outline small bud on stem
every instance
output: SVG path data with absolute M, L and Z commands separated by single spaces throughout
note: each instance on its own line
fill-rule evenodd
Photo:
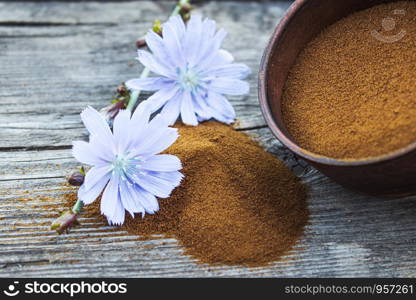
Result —
M 187 14 L 191 11 L 193 7 L 188 3 L 185 3 L 181 5 L 180 10 L 180 14 L 182 15 Z
M 83 202 L 82 201 L 78 199 L 73 208 L 64 212 L 56 219 L 52 222 L 51 227 L 52 230 L 56 230 L 59 234 L 66 232 L 72 227 L 76 225 L 80 225 L 77 219 L 79 214 L 80 213 L 83 206 Z
M 153 24 L 153 28 L 152 26 L 153 31 L 161 36 L 162 36 L 162 24 L 160 20 L 155 20 Z
M 56 230 L 59 234 L 61 234 L 65 232 L 70 228 L 74 226 L 79 224 L 77 220 L 77 214 L 73 213 L 71 209 L 67 211 L 62 213 L 60 217 L 59 217 L 51 224 L 51 228 L 52 230 Z
M 68 183 L 74 186 L 80 186 L 83 184 L 85 176 L 85 171 L 83 167 L 82 166 L 80 170 L 73 173 L 71 175 L 68 179 Z
M 190 17 L 190 13 L 184 13 L 186 14 L 182 14 L 181 16 L 183 20 L 185 23 L 189 21 Z
M 126 96 L 125 95 L 128 91 L 124 83 L 122 84 L 121 85 L 117 87 L 117 93 L 122 96 Z
M 143 39 L 138 39 L 136 42 L 136 47 L 138 48 L 142 48 L 146 46 L 147 45 L 145 40 Z

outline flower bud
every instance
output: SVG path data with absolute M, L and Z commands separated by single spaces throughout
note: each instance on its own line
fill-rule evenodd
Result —
M 85 176 L 85 171 L 84 173 L 81 171 L 77 171 L 73 173 L 72 173 L 70 177 L 68 179 L 68 183 L 74 186 L 81 186 L 83 184 Z
M 189 21 L 190 19 L 190 13 L 185 13 L 181 15 L 183 20 L 185 23 Z
M 180 12 L 181 15 L 188 14 L 192 9 L 193 8 L 191 4 L 187 3 L 185 3 L 181 5 Z
M 117 92 L 119 95 L 123 95 L 127 93 L 128 91 L 125 85 L 123 84 L 117 87 Z
M 145 47 L 147 45 L 145 40 L 143 39 L 138 39 L 136 42 L 136 47 L 139 48 Z
M 119 112 L 121 110 L 126 108 L 125 101 L 120 100 L 116 99 L 112 104 L 108 106 L 101 109 L 100 112 L 108 123 L 111 124 L 112 124 L 112 122 Z M 125 92 L 128 93 L 128 92 L 129 91 Z
M 162 24 L 160 20 L 155 20 L 153 24 L 153 28 L 152 28 L 154 32 L 160 35 L 162 35 Z
M 64 233 L 66 231 L 70 228 L 74 226 L 79 224 L 77 217 L 78 215 L 73 212 L 72 210 L 68 210 L 68 211 L 62 213 L 51 225 L 51 229 L 56 231 L 60 234 Z

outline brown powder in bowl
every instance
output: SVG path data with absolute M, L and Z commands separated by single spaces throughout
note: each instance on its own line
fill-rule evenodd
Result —
M 179 126 L 180 138 L 167 152 L 178 156 L 183 162 L 185 178 L 169 199 L 160 199 L 160 211 L 153 215 L 146 215 L 143 219 L 138 214 L 135 219 L 127 217 L 124 226 L 130 233 L 148 238 L 155 234 L 160 234 L 176 238 L 184 248 L 186 253 L 196 258 L 202 263 L 253 266 L 264 265 L 277 260 L 291 249 L 302 234 L 308 218 L 305 188 L 283 163 L 265 151 L 245 134 L 237 131 L 228 126 L 215 122 L 205 122 L 196 127 Z M 90 214 L 99 215 L 99 200 L 86 208 Z
M 301 52 L 288 77 L 282 101 L 283 120 L 290 134 L 300 146 L 312 152 L 334 158 L 357 159 L 382 155 L 409 145 L 416 141 L 416 4 L 412 0 L 380 5 L 351 15 L 328 27 Z

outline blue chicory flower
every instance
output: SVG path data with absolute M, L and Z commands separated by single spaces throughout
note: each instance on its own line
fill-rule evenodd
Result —
M 82 120 L 90 134 L 89 142 L 79 141 L 73 142 L 73 156 L 82 163 L 94 166 L 87 173 L 83 184 L 78 191 L 78 197 L 86 204 L 91 204 L 102 192 L 101 205 L 101 213 L 107 217 L 109 223 L 118 225 L 124 223 L 125 209 L 134 217 L 134 213 L 152 214 L 160 209 L 156 197 L 165 198 L 169 197 L 173 189 L 179 185 L 183 176 L 179 171 L 181 167 L 181 162 L 175 155 L 158 154 L 175 142 L 178 137 L 178 131 L 174 128 L 170 128 L 164 118 L 157 114 L 149 123 L 150 113 L 145 102 L 138 106 L 133 116 L 128 110 L 121 110 L 115 118 L 112 131 L 102 115 L 90 106 L 81 113 Z
M 222 29 L 216 32 L 216 23 L 211 19 L 203 19 L 197 15 L 192 17 L 186 26 L 180 16 L 172 16 L 163 26 L 163 38 L 151 30 L 146 34 L 146 42 L 152 53 L 138 49 L 138 60 L 151 71 L 160 75 L 159 77 L 135 79 L 127 81 L 126 86 L 130 89 L 136 90 L 157 91 L 148 100 L 151 104 L 152 113 L 163 107 L 162 113 L 171 126 L 181 115 L 183 123 L 190 125 L 195 125 L 204 120 L 215 119 L 228 125 L 235 120 L 235 112 L 232 106 L 224 95 L 240 95 L 247 94 L 249 90 L 249 84 L 242 80 L 250 74 L 250 70 L 246 65 L 234 63 L 232 55 L 225 50 L 221 49 L 221 44 L 227 33 Z

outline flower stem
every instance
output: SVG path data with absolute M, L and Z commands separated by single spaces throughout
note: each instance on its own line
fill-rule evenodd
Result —
M 141 90 L 134 90 L 132 92 L 126 108 L 132 112 L 133 112 L 134 109 L 141 92 Z M 181 8 L 185 5 L 190 5 L 190 1 L 188 0 L 179 0 L 178 3 L 173 10 L 170 16 L 174 16 L 179 14 L 181 10 Z M 147 78 L 150 72 L 150 70 L 149 69 L 145 67 L 142 72 L 140 76 L 141 79 Z
M 179 14 L 180 10 L 181 10 L 182 6 L 186 5 L 190 5 L 190 1 L 188 0 L 179 0 L 178 3 L 172 12 L 171 15 L 172 16 Z
M 79 198 L 76 203 L 74 205 L 72 209 L 72 212 L 76 214 L 79 214 L 81 211 L 83 207 L 83 203 Z
M 128 102 L 127 109 L 133 112 L 135 105 L 141 92 L 141 90 L 135 90 L 133 91 L 132 92 L 130 98 Z M 146 78 L 147 78 L 150 72 L 150 70 L 149 69 L 145 67 L 142 72 L 140 76 L 141 79 Z

